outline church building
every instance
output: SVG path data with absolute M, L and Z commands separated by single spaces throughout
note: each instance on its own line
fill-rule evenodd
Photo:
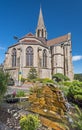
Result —
M 30 68 L 34 67 L 37 71 L 38 77 L 41 78 L 49 78 L 51 79 L 53 74 L 60 73 L 61 73 L 67 76 L 72 80 L 73 78 L 73 72 L 72 57 L 72 53 L 71 38 L 71 34 L 69 33 L 63 36 L 57 37 L 59 38 L 54 38 L 50 40 L 47 39 L 47 31 L 45 26 L 43 17 L 42 13 L 42 9 L 40 7 L 40 10 L 38 22 L 35 34 L 29 33 L 23 37 L 19 39 L 17 43 L 13 45 L 8 47 L 8 49 L 6 53 L 4 64 L 4 70 L 9 72 L 11 76 L 14 80 L 18 80 L 20 74 L 23 78 L 27 78 L 28 73 L 30 69 Z

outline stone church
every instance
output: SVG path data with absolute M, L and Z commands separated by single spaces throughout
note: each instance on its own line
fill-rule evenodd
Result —
M 38 75 L 39 78 L 52 78 L 52 75 L 57 73 L 61 73 L 67 76 L 72 80 L 73 78 L 73 74 L 72 57 L 72 53 L 71 38 L 71 34 L 69 33 L 63 36 L 49 40 L 47 38 L 47 31 L 45 26 L 43 17 L 42 13 L 42 9 L 40 7 L 40 10 L 38 22 L 35 34 L 29 33 L 23 37 L 19 39 L 17 43 L 13 45 L 8 47 L 8 49 L 6 53 L 4 64 L 4 68 L 6 72 L 7 70 L 11 75 L 11 76 L 14 80 L 18 80 L 20 75 L 25 78 L 26 78 L 31 67 L 32 67 L 36 68 Z

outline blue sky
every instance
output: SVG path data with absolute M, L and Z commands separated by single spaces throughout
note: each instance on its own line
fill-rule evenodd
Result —
M 48 39 L 50 39 L 58 37 L 66 34 L 70 32 L 71 32 L 72 36 L 72 53 L 73 57 L 74 73 L 82 73 L 82 0 L 0 0 L 0 63 L 3 63 L 5 55 L 5 53 L 8 47 L 16 42 L 13 38 L 13 36 L 17 36 L 20 38 L 30 32 L 35 33 L 36 28 L 37 24 L 40 6 L 41 4 L 45 24 L 47 29 L 48 35 Z

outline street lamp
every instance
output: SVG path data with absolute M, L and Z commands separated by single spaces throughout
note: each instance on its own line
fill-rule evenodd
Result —
M 14 36 L 14 39 L 18 41 L 20 44 L 20 48 L 17 49 L 20 51 L 19 55 L 20 55 L 19 60 L 19 64 L 18 77 L 18 86 L 22 86 L 21 85 L 22 71 L 21 62 L 21 56 L 22 48 L 22 44 L 23 43 L 19 42 L 19 38 L 16 36 Z
M 40 57 L 39 52 L 43 50 L 42 49 L 38 47 L 38 51 L 37 49 L 38 53 L 38 75 L 40 78 Z
M 20 51 L 19 65 L 18 78 L 18 85 L 21 86 L 21 82 L 22 74 L 21 61 L 21 56 L 22 48 L 21 47 L 17 49 Z

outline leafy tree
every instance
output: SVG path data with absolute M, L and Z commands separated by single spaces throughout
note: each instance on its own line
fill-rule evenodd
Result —
M 82 81 L 82 74 L 74 74 L 74 79 L 77 80 Z
M 29 116 L 25 116 L 20 119 L 20 125 L 22 130 L 35 130 L 39 127 L 40 123 L 40 120 L 37 118 L 39 117 L 31 114 L 27 115 Z
M 58 73 L 56 75 L 55 73 L 52 77 L 54 79 L 56 79 L 54 80 L 58 82 L 65 81 L 69 80 L 69 78 L 68 77 L 63 75 L 64 74 Z
M 4 72 L 1 68 L 0 70 L 0 100 L 1 100 L 3 96 L 7 89 L 7 85 L 9 77 L 9 73 Z
M 28 77 L 30 79 L 36 79 L 37 77 L 37 72 L 35 68 L 33 67 L 29 70 Z

